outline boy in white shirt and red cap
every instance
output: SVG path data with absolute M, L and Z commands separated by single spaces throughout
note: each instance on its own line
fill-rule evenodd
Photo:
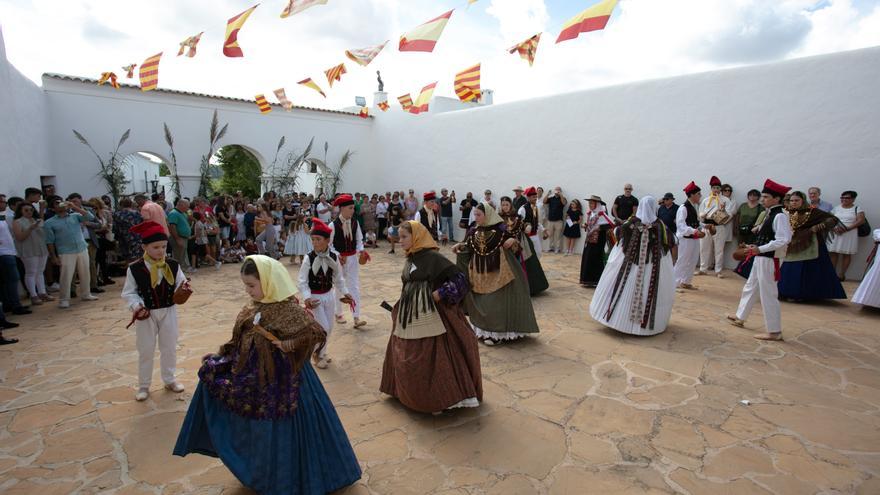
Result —
M 334 322 L 334 313 L 337 301 L 337 294 L 343 294 L 345 299 L 351 299 L 345 284 L 342 267 L 339 262 L 339 256 L 330 249 L 330 238 L 333 230 L 319 219 L 315 218 L 312 222 L 312 228 L 310 233 L 312 244 L 314 249 L 303 258 L 298 279 L 298 288 L 307 309 L 312 311 L 314 318 L 324 329 L 327 335 L 325 344 L 313 357 L 316 367 L 325 369 L 332 360 L 327 354 L 327 349 Z
M 696 265 L 699 260 L 700 252 L 700 241 L 705 235 L 697 210 L 701 199 L 701 190 L 692 180 L 683 190 L 687 196 L 687 200 L 677 211 L 675 220 L 676 224 L 676 233 L 679 243 L 678 258 L 674 266 L 674 273 L 676 285 L 678 289 L 696 290 L 691 283 Z
M 439 205 L 436 200 L 436 193 L 432 191 L 423 194 L 423 205 L 415 215 L 414 220 L 422 224 L 431 234 L 434 241 L 439 243 L 443 234 L 441 231 L 441 226 L 439 216 Z
M 132 312 L 132 323 L 136 323 L 136 344 L 139 356 L 139 388 L 135 397 L 139 402 L 148 399 L 152 376 L 154 357 L 157 341 L 160 353 L 161 376 L 167 390 L 177 393 L 184 392 L 184 387 L 175 380 L 176 362 L 176 348 L 179 335 L 175 292 L 183 286 L 182 292 L 190 292 L 186 277 L 177 262 L 166 258 L 168 235 L 164 227 L 154 221 L 146 221 L 131 228 L 130 232 L 140 235 L 144 249 L 144 258 L 129 265 L 124 286 L 121 295 Z
M 762 192 L 762 203 L 767 212 L 763 223 L 759 226 L 755 244 L 749 245 L 747 255 L 753 259 L 753 265 L 748 279 L 743 289 L 740 303 L 736 314 L 726 316 L 732 325 L 742 327 L 756 301 L 760 298 L 767 332 L 753 337 L 760 340 L 782 341 L 781 309 L 778 297 L 778 286 L 780 262 L 784 248 L 789 244 L 792 238 L 792 232 L 789 218 L 782 204 L 782 199 L 791 188 L 767 179 Z
M 351 297 L 351 309 L 354 320 L 354 328 L 361 328 L 367 324 L 360 317 L 361 302 L 359 280 L 359 264 L 364 264 L 371 258 L 364 250 L 363 233 L 358 222 L 354 218 L 354 198 L 348 194 L 341 194 L 334 201 L 333 206 L 338 207 L 339 215 L 329 226 L 331 230 L 330 241 L 331 250 L 339 256 L 339 263 L 342 267 L 343 275 Z M 342 302 L 337 302 L 336 322 L 340 324 L 347 323 L 343 316 Z
M 537 203 L 538 197 L 537 189 L 533 186 L 529 186 L 524 193 L 528 201 L 524 206 L 520 207 L 517 213 L 523 220 L 525 232 L 530 238 L 534 246 L 535 255 L 540 258 L 543 251 L 542 246 L 542 240 L 546 238 L 544 234 L 544 228 L 541 222 L 541 218 Z

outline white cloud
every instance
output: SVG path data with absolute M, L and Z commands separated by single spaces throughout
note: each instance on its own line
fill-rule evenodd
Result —
M 486 12 L 497 19 L 499 23 L 501 36 L 506 40 L 513 43 L 526 39 L 545 30 L 549 17 L 544 0 L 492 0 Z

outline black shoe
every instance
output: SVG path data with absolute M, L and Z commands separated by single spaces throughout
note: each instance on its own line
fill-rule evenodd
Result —
M 109 278 L 108 278 L 103 281 L 104 285 L 114 285 L 116 282 L 113 280 Z
M 14 344 L 19 342 L 18 339 L 8 339 L 1 337 L 0 338 L 0 345 L 5 345 Z
M 0 320 L 0 329 L 7 329 L 16 328 L 20 326 L 18 323 L 10 322 L 6 320 L 2 320 L 1 322 Z
M 32 314 L 32 311 L 24 307 L 18 307 L 20 308 L 15 308 L 12 312 L 13 314 L 18 315 L 23 315 Z
M 99 288 L 101 287 L 93 287 L 95 288 L 91 288 L 91 293 L 96 294 L 104 293 L 105 291 L 106 290 Z

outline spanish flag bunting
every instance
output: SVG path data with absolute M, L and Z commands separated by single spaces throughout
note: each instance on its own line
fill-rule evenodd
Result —
M 283 108 L 287 111 L 291 111 L 293 105 L 286 96 L 284 88 L 280 88 L 275 90 L 274 89 L 274 94 Z
M 450 10 L 444 14 L 421 25 L 400 37 L 399 46 L 399 51 L 411 51 L 432 52 L 454 10 Z
M 528 60 L 530 66 L 532 66 L 534 62 L 537 50 L 541 35 L 541 32 L 523 42 L 515 45 L 509 49 L 509 53 L 513 54 L 518 52 L 522 59 Z
M 362 107 L 359 112 L 358 116 L 365 119 L 369 117 L 369 111 L 368 107 Z
M 413 105 L 409 110 L 410 113 L 417 114 L 429 111 L 429 103 L 432 97 L 437 84 L 437 81 L 424 87 Z
M 281 15 L 280 18 L 286 18 L 301 12 L 311 7 L 318 5 L 326 5 L 328 0 L 289 0 L 287 5 Z
M 259 3 L 249 9 L 229 19 L 227 25 L 223 50 L 224 55 L 228 57 L 243 57 L 244 55 L 238 43 L 238 35 L 240 30 L 248 18 L 259 5 Z
M 334 81 L 341 81 L 341 76 L 347 73 L 344 63 L 329 69 L 324 72 L 326 76 L 329 84 L 332 89 Z
M 377 104 L 378 108 L 382 110 L 383 112 L 387 112 L 390 107 L 390 106 L 387 101 L 382 101 Z
M 401 106 L 404 111 L 409 111 L 413 105 L 413 101 L 410 94 L 406 94 L 397 98 Z
M 270 105 L 263 94 L 259 94 L 255 96 L 255 101 L 260 110 L 261 114 L 266 114 L 272 111 Z
M 193 58 L 196 54 L 197 44 L 198 44 L 203 33 L 202 31 L 196 35 L 189 37 L 179 44 L 180 46 L 178 51 L 177 56 L 183 55 L 184 51 L 187 50 L 186 57 Z
M 160 60 L 163 53 L 161 52 L 148 58 L 141 64 L 139 72 L 140 82 L 142 91 L 148 91 L 156 89 L 158 85 L 159 67 Z
M 137 64 L 130 64 L 130 65 L 123 67 L 122 68 L 123 71 L 126 71 L 127 75 L 126 77 L 129 79 L 133 78 L 134 72 L 134 70 L 137 66 Z
M 456 75 L 454 85 L 456 94 L 462 102 L 467 102 L 479 99 L 480 95 L 480 80 L 481 64 L 478 64 L 461 72 Z
M 326 94 L 322 90 L 311 78 L 307 78 L 297 83 L 310 88 L 316 91 L 326 98 Z
M 121 87 L 117 81 L 117 77 L 115 73 L 111 72 L 103 72 L 97 84 L 97 85 L 101 86 L 109 81 L 110 85 L 115 89 L 119 89 Z
M 556 43 L 577 38 L 579 34 L 604 29 L 606 26 L 619 0 L 602 0 L 602 1 L 588 8 L 565 23 L 557 39 Z
M 384 48 L 388 42 L 388 41 L 379 45 L 378 45 L 361 49 L 346 50 L 345 54 L 348 58 L 362 66 L 367 66 Z

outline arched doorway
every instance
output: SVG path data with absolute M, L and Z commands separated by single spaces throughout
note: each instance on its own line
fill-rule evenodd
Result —
M 124 156 L 121 161 L 122 170 L 125 176 L 124 191 L 126 195 L 167 193 L 173 190 L 173 175 L 167 160 L 157 153 L 149 151 L 137 151 Z
M 242 145 L 232 144 L 221 147 L 211 159 L 208 174 L 208 192 L 235 195 L 240 192 L 243 197 L 250 198 L 256 198 L 260 197 L 262 185 L 261 179 L 263 174 L 260 157 L 254 150 Z

